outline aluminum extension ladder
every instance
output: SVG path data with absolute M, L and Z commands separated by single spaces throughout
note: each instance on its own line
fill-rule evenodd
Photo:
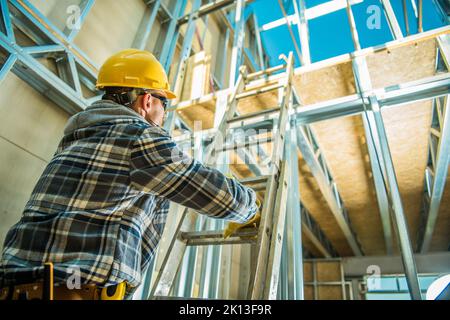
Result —
M 233 91 L 229 97 L 224 115 L 218 127 L 218 131 L 225 137 L 225 133 L 234 125 L 238 125 L 250 119 L 260 119 L 263 114 L 276 112 L 280 115 L 272 121 L 276 123 L 277 132 L 272 132 L 272 139 L 273 147 L 270 162 L 270 174 L 238 180 L 243 184 L 252 188 L 257 192 L 265 190 L 261 211 L 261 219 L 258 229 L 241 229 L 226 240 L 223 236 L 223 230 L 211 231 L 195 231 L 195 224 L 198 213 L 188 208 L 184 208 L 173 235 L 170 239 L 167 248 L 161 258 L 162 263 L 154 270 L 156 277 L 150 292 L 149 299 L 168 299 L 187 246 L 218 245 L 252 243 L 252 255 L 247 299 L 276 299 L 286 214 L 288 177 L 286 162 L 282 157 L 284 150 L 286 133 L 290 110 L 293 106 L 292 89 L 292 83 L 294 64 L 292 52 L 288 57 L 282 57 L 287 64 L 246 75 L 246 67 L 241 67 L 239 76 Z M 279 105 L 275 108 L 236 117 L 238 100 L 245 98 L 278 89 Z M 256 90 L 245 90 L 247 81 L 285 69 L 285 77 L 280 77 L 276 85 L 268 85 Z M 215 135 L 212 142 L 207 148 L 204 162 L 209 163 L 216 155 L 231 149 L 220 144 L 219 135 Z M 233 148 L 243 147 L 238 145 Z

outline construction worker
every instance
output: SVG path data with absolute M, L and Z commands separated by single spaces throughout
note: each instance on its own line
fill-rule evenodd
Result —
M 255 192 L 218 171 L 205 166 L 181 152 L 162 126 L 168 100 L 176 97 L 169 87 L 167 76 L 162 66 L 150 52 L 128 49 L 115 54 L 104 63 L 99 72 L 97 86 L 105 92 L 103 98 L 69 119 L 57 151 L 38 181 L 24 210 L 22 219 L 10 229 L 5 239 L 0 271 L 0 299 L 30 299 L 44 297 L 58 299 L 129 299 L 139 284 L 155 253 L 166 221 L 170 201 L 186 206 L 208 216 L 243 223 L 252 219 L 257 211 Z

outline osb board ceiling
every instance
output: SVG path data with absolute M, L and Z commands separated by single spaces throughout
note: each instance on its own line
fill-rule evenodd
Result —
M 300 176 L 299 189 L 302 203 L 320 227 L 325 234 L 327 238 L 331 240 L 333 245 L 341 256 L 351 256 L 352 252 L 347 242 L 343 233 L 337 225 L 336 221 L 319 188 L 317 183 L 308 166 L 301 156 L 300 158 L 299 165 L 299 178 Z M 317 252 L 308 245 L 306 248 L 313 253 Z M 306 239 L 305 235 L 302 239 Z
M 381 224 L 372 182 L 369 176 L 370 168 L 366 155 L 367 149 L 364 143 L 364 130 L 360 116 L 355 116 L 329 120 L 313 124 L 312 128 L 343 200 L 345 207 L 348 211 L 349 217 L 362 245 L 364 252 L 370 254 L 383 252 L 384 246 L 381 230 Z M 333 243 L 340 254 L 344 256 L 352 255 L 352 251 L 348 247 L 347 241 L 330 210 L 311 210 L 312 214 L 327 236 Z M 308 186 L 313 186 L 313 180 L 301 190 L 302 198 L 306 207 L 317 205 L 317 201 L 322 198 L 320 190 L 311 193 L 311 197 L 303 197 L 308 191 Z M 312 176 L 309 180 L 315 179 Z
M 427 40 L 405 46 L 399 47 L 389 50 L 376 53 L 367 57 L 367 63 L 372 82 L 373 88 L 378 88 L 395 85 L 406 82 L 417 80 L 434 75 L 435 71 L 436 45 L 436 40 L 432 38 Z
M 355 231 L 366 255 L 384 255 L 386 251 L 380 215 L 378 207 L 361 115 L 316 122 L 311 125 L 334 178 Z M 425 101 L 382 110 L 402 200 L 412 242 L 416 242 L 423 191 L 424 170 L 426 165 L 428 137 L 431 120 L 431 101 Z M 377 52 L 367 56 L 367 60 L 373 86 L 379 88 L 425 78 L 434 75 L 436 47 L 435 40 L 431 40 L 410 44 L 387 51 Z M 354 94 L 356 90 L 350 61 L 310 71 L 296 70 L 293 81 L 303 104 L 311 104 Z M 301 200 L 341 256 L 349 256 L 354 255 L 348 243 L 320 191 L 317 184 L 308 167 L 299 154 L 300 191 Z M 446 250 L 449 242 L 448 230 L 449 220 L 449 186 L 447 185 L 433 239 L 432 249 Z M 238 110 L 242 113 L 246 113 L 276 107 L 278 96 L 277 90 L 239 101 Z M 184 115 L 191 120 L 203 120 L 208 128 L 212 123 L 215 104 L 211 102 L 205 110 L 196 109 L 199 105 L 183 110 Z M 316 253 L 309 240 L 305 240 L 306 250 Z M 234 168 L 246 177 L 250 172 L 239 166 Z M 395 231 L 392 236 L 395 242 Z
M 251 97 L 240 99 L 242 100 L 238 101 L 237 109 L 240 114 L 244 114 L 262 110 L 274 108 L 278 106 L 278 90 L 272 90 L 272 91 L 260 94 Z
M 349 95 L 356 93 L 356 89 L 353 75 L 351 62 L 346 62 L 321 69 L 305 72 L 296 72 L 293 81 L 294 86 L 301 100 L 304 105 L 312 104 Z
M 425 101 L 394 108 L 386 109 L 382 112 L 387 134 L 399 188 L 403 201 L 403 205 L 409 228 L 412 244 L 415 249 L 416 243 L 418 231 L 420 211 L 422 206 L 424 181 L 428 152 L 428 140 L 431 123 L 431 113 L 432 101 Z
M 188 108 L 182 109 L 177 112 L 180 117 L 192 128 L 194 128 L 194 122 L 197 121 L 201 124 L 202 130 L 212 128 L 214 123 L 215 102 L 214 100 L 210 100 L 205 102 L 196 104 Z
M 366 140 L 361 115 L 318 122 L 312 125 L 313 130 L 337 185 L 355 231 L 361 243 L 364 252 L 368 255 L 381 255 L 385 253 L 385 243 L 368 154 Z M 424 175 L 427 157 L 428 134 L 431 122 L 431 101 L 426 101 L 383 110 L 383 115 L 391 153 L 411 237 L 411 242 L 415 244 L 422 198 Z M 341 253 L 340 241 L 342 237 L 340 230 L 329 231 L 326 223 L 330 215 L 325 211 L 314 216 Z M 313 199 L 304 198 L 305 205 Z

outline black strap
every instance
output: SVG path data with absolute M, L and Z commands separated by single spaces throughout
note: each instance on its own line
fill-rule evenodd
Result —
M 53 281 L 52 277 L 53 277 L 52 271 L 52 266 L 47 264 L 45 264 L 44 269 L 44 278 L 42 296 L 42 300 L 52 300 Z
M 132 101 L 131 90 L 130 92 L 114 93 L 107 93 L 101 97 L 103 98 L 101 99 L 107 100 L 111 100 L 123 105 L 127 107 L 130 107 L 132 103 Z

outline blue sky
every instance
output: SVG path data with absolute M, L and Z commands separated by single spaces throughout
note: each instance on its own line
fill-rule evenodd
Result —
M 309 21 L 310 47 L 312 62 L 320 61 L 332 57 L 354 51 L 346 10 L 344 9 Z M 376 5 L 381 9 L 380 0 L 364 0 L 363 2 L 352 6 L 361 46 L 364 48 L 384 43 L 393 39 L 385 17 L 382 13 L 380 29 L 370 29 L 365 25 L 371 13 L 366 13 L 369 6 Z M 270 66 L 279 65 L 278 56 L 283 53 L 287 55 L 292 50 L 295 57 L 295 48 L 292 42 L 287 26 L 284 25 L 261 33 L 263 44 L 270 57 Z M 256 0 L 246 7 L 247 12 L 255 12 L 260 26 L 283 17 L 278 0 Z M 445 24 L 440 18 L 432 1 L 426 0 L 423 3 L 423 27 L 425 31 L 440 27 Z M 402 5 L 402 0 L 390 0 L 404 35 L 406 35 Z M 417 20 L 410 0 L 407 1 L 410 31 L 411 35 L 417 33 Z M 293 14 L 294 10 L 292 0 L 284 0 L 284 5 L 288 15 Z M 306 7 L 310 8 L 330 0 L 305 0 Z M 296 25 L 291 26 L 298 42 L 298 30 Z M 296 67 L 299 63 L 296 56 Z

